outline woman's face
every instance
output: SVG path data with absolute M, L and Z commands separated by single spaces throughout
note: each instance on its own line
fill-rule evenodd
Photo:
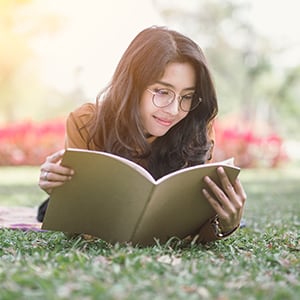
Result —
M 176 62 L 170 63 L 166 66 L 163 76 L 153 84 L 147 87 L 142 96 L 140 104 L 140 111 L 142 122 L 144 127 L 145 133 L 155 138 L 166 134 L 168 130 L 187 116 L 188 112 L 182 110 L 179 105 L 179 96 L 190 95 L 195 92 L 196 80 L 195 70 L 190 63 L 179 63 Z M 166 106 L 161 108 L 154 105 L 152 99 L 153 95 L 150 91 L 154 92 L 159 89 L 166 89 L 174 91 L 176 95 L 176 100 Z

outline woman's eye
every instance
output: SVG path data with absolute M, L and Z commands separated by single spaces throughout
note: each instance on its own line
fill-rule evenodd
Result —
M 170 91 L 163 89 L 155 89 L 155 92 L 159 95 L 163 96 L 171 94 L 170 93 Z
M 184 100 L 189 101 L 193 100 L 194 96 L 194 94 L 189 94 L 185 95 L 181 98 Z

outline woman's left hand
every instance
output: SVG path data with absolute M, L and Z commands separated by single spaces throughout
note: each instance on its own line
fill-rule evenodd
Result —
M 221 183 L 221 188 L 213 181 L 207 176 L 203 179 L 210 189 L 210 191 L 203 189 L 203 193 L 206 198 L 216 212 L 218 216 L 219 225 L 223 233 L 230 232 L 235 228 L 239 226 L 243 213 L 245 202 L 247 197 L 242 185 L 237 178 L 233 184 L 231 184 L 228 177 L 225 172 L 224 168 L 220 167 L 217 170 Z

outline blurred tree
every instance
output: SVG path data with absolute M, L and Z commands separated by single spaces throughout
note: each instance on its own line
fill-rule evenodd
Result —
M 33 106 L 37 96 L 41 91 L 41 87 L 39 83 L 33 58 L 34 54 L 29 44 L 29 39 L 39 34 L 50 34 L 55 32 L 61 27 L 62 19 L 58 16 L 50 14 L 36 16 L 32 16 L 33 13 L 26 10 L 27 6 L 33 1 L 29 0 L 0 0 L 0 94 L 0 119 L 6 122 L 15 121 L 21 111 Z
M 179 1 L 153 0 L 154 4 L 169 25 L 178 28 L 196 40 L 204 51 L 212 68 L 220 101 L 220 112 L 222 116 L 229 114 L 236 113 L 249 122 L 256 122 L 257 119 L 266 121 L 274 127 L 278 123 L 277 130 L 283 130 L 283 119 L 277 122 L 279 117 L 283 117 L 290 132 L 294 128 L 290 116 L 296 121 L 300 115 L 298 97 L 300 92 L 299 77 L 299 66 L 289 70 L 279 69 L 274 61 L 274 57 L 278 50 L 269 39 L 255 31 L 252 20 L 247 19 L 247 11 L 249 7 L 249 1 L 217 0 L 190 0 L 186 6 L 187 2 Z

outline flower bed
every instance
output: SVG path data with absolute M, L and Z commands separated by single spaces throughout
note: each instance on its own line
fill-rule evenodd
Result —
M 0 128 L 0 165 L 39 165 L 45 160 L 46 156 L 64 147 L 65 125 L 65 120 L 53 120 L 40 123 L 35 123 L 30 121 L 13 124 Z M 244 127 L 239 129 L 227 122 L 216 122 L 215 125 L 217 143 L 215 148 L 214 157 L 215 160 L 222 160 L 234 156 L 236 165 L 243 167 L 256 167 L 260 166 L 269 167 L 277 167 L 282 161 L 286 160 L 286 156 L 283 150 L 283 141 L 279 136 L 271 132 L 263 135 L 258 135 L 258 133 Z
M 0 165 L 39 165 L 44 161 L 46 156 L 64 147 L 65 122 L 61 120 L 54 120 L 41 123 L 36 123 L 29 121 L 13 124 L 0 128 Z
M 215 161 L 227 159 L 234 156 L 236 165 L 244 168 L 263 167 L 278 167 L 280 164 L 288 159 L 287 155 L 284 150 L 283 144 L 283 140 L 280 136 L 268 129 L 254 130 L 249 126 L 244 126 L 242 129 L 228 123 L 225 127 L 225 122 L 220 123 L 216 122 L 215 126 L 216 134 L 216 138 Z

